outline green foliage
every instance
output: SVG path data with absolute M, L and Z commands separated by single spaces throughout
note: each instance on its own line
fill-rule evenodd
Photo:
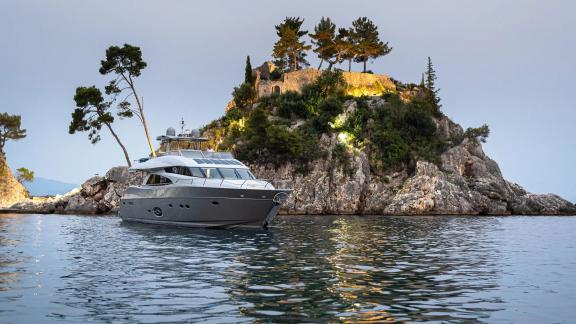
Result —
M 425 99 L 431 106 L 435 116 L 439 117 L 441 114 L 440 107 L 441 109 L 440 98 L 438 94 L 440 89 L 436 89 L 435 82 L 437 78 L 436 73 L 432 62 L 430 57 L 428 57 L 427 69 L 425 74 L 425 78 L 424 82 L 426 90 Z
M 421 104 L 409 103 L 404 103 L 397 94 L 386 94 L 387 104 L 370 110 L 363 99 L 358 100 L 356 111 L 350 115 L 344 124 L 343 129 L 353 135 L 355 146 L 366 148 L 370 155 L 370 161 L 373 168 L 377 171 L 382 172 L 387 169 L 410 165 L 414 161 L 421 159 L 437 162 L 437 157 L 445 148 L 445 143 L 436 136 L 436 128 L 431 111 Z
M 317 140 L 301 131 L 293 131 L 284 126 L 271 123 L 268 120 L 266 111 L 262 108 L 258 107 L 253 110 L 249 116 L 246 122 L 245 128 L 241 136 L 237 154 L 240 159 L 252 162 L 260 162 L 271 163 L 278 165 L 288 162 L 304 164 L 318 157 Z
M 310 34 L 310 38 L 312 39 L 312 43 L 316 46 L 313 50 L 323 62 L 325 60 L 328 61 L 333 57 L 335 53 L 335 47 L 334 47 L 336 35 L 336 27 L 334 23 L 328 18 L 322 17 L 320 22 L 318 24 L 314 29 L 314 34 Z
M 34 171 L 32 171 L 26 168 L 22 167 L 18 169 L 17 170 L 17 176 L 16 174 L 17 181 L 21 182 L 19 183 L 29 182 L 33 182 L 34 180 Z
M 253 75 L 252 74 L 252 68 L 250 60 L 250 56 L 247 56 L 246 61 L 245 72 L 245 76 L 244 83 L 247 83 L 253 86 L 254 86 L 255 79 Z
M 132 77 L 136 77 L 140 76 L 141 72 L 148 64 L 142 60 L 142 53 L 139 47 L 129 45 L 125 43 L 123 47 L 111 46 L 106 50 L 106 59 L 101 61 L 101 67 L 99 71 L 103 76 L 112 72 L 119 75 L 124 75 Z
M 72 120 L 69 126 L 69 134 L 74 134 L 77 132 L 88 132 L 88 137 L 92 144 L 95 144 L 101 140 L 100 131 L 103 125 L 111 125 L 114 121 L 114 117 L 109 111 L 110 103 L 104 101 L 101 91 L 94 86 L 89 87 L 77 87 L 74 99 L 76 107 L 72 114 Z
M 26 137 L 26 129 L 21 129 L 21 116 L 17 115 L 11 115 L 7 113 L 0 113 L 0 155 L 4 156 L 4 146 L 7 140 L 18 140 Z
M 372 21 L 366 17 L 360 17 L 352 23 L 354 29 L 352 35 L 355 45 L 355 62 L 363 62 L 363 72 L 366 72 L 366 62 L 370 59 L 375 59 L 381 56 L 387 55 L 392 49 L 387 43 L 383 43 L 380 38 L 377 26 Z
M 281 70 L 279 69 L 274 69 L 270 74 L 270 80 L 275 81 L 277 81 L 281 79 L 283 74 Z
M 483 124 L 483 125 L 477 128 L 469 128 L 465 131 L 464 136 L 469 138 L 472 139 L 479 139 L 482 143 L 486 143 L 488 137 L 490 133 L 489 127 L 487 124 Z
M 232 94 L 236 107 L 243 109 L 252 104 L 256 97 L 256 93 L 254 87 L 249 83 L 242 83 L 239 87 L 235 87 Z
M 287 71 L 293 71 L 298 70 L 303 66 L 308 66 L 309 64 L 306 59 L 306 51 L 312 47 L 300 39 L 309 32 L 300 29 L 304 20 L 298 17 L 286 17 L 284 21 L 280 25 L 275 26 L 279 40 L 274 44 L 272 56 L 276 59 L 275 64 L 281 69 Z
M 306 102 L 303 96 L 294 91 L 288 91 L 276 97 L 275 105 L 279 108 L 278 113 L 279 116 L 285 118 L 307 118 L 311 116 L 310 112 L 308 111 Z

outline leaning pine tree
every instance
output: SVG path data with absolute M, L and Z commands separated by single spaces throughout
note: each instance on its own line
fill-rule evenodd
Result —
M 126 148 L 113 128 L 112 125 L 115 119 L 113 115 L 109 110 L 112 102 L 106 102 L 103 97 L 101 91 L 94 86 L 89 87 L 77 87 L 74 99 L 76 107 L 72 115 L 72 120 L 69 126 L 69 133 L 74 134 L 77 132 L 88 132 L 88 137 L 92 144 L 95 144 L 101 140 L 100 131 L 103 126 L 107 128 L 122 150 L 128 166 L 132 165 Z
M 112 96 L 112 101 L 115 103 L 119 95 L 125 94 L 125 96 L 117 105 L 119 110 L 118 115 L 122 118 L 138 117 L 144 129 L 146 137 L 152 156 L 156 156 L 155 150 L 153 146 L 144 112 L 143 98 L 138 95 L 135 85 L 135 79 L 141 75 L 141 72 L 148 64 L 142 60 L 142 53 L 139 47 L 124 44 L 124 47 L 112 46 L 106 50 L 106 59 L 101 61 L 101 65 L 99 72 L 103 75 L 113 74 L 114 78 L 105 88 L 106 94 Z M 136 104 L 136 108 L 132 108 L 132 99 Z

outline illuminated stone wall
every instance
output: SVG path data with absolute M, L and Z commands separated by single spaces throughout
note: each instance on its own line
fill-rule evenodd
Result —
M 283 93 L 290 91 L 301 92 L 304 86 L 312 83 L 315 79 L 321 75 L 322 71 L 315 69 L 307 69 L 285 73 L 281 80 L 275 81 L 267 79 L 266 73 L 262 73 L 256 68 L 256 88 L 258 97 L 264 97 L 272 95 L 276 89 Z M 396 87 L 389 77 L 385 75 L 356 72 L 343 72 L 343 77 L 347 84 L 346 91 L 348 95 L 357 96 L 379 96 L 386 92 L 396 92 Z M 265 68 L 269 69 L 268 64 Z

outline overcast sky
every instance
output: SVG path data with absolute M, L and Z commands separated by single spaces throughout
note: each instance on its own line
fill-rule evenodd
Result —
M 573 0 L 397 1 L 173 1 L 95 1 L 1 0 L 0 8 L 0 111 L 21 115 L 29 137 L 6 145 L 7 158 L 12 168 L 27 167 L 35 171 L 37 176 L 78 183 L 97 173 L 102 174 L 110 167 L 124 163 L 123 153 L 106 131 L 102 133 L 103 141 L 92 146 L 84 134 L 68 135 L 75 88 L 80 85 L 104 85 L 109 79 L 97 73 L 107 46 L 127 43 L 141 47 L 148 67 L 136 82 L 144 101 L 151 132 L 155 136 L 178 124 L 182 116 L 190 128 L 195 128 L 221 116 L 233 87 L 242 81 L 246 54 L 250 55 L 254 66 L 269 59 L 275 37 L 274 26 L 286 16 L 299 16 L 305 19 L 304 27 L 311 30 L 322 16 L 328 16 L 339 26 L 347 26 L 359 16 L 367 16 L 378 25 L 382 36 L 393 48 L 391 54 L 369 65 L 369 69 L 406 82 L 418 82 L 425 67 L 427 56 L 431 56 L 436 67 L 444 112 L 464 127 L 489 124 L 492 132 L 484 149 L 499 164 L 505 177 L 536 193 L 553 192 L 576 202 L 576 137 L 574 133 L 576 117 L 574 93 L 576 85 L 576 4 Z M 132 159 L 146 156 L 148 152 L 143 130 L 136 119 L 120 121 L 114 125 L 127 146 Z M 359 63 L 352 69 L 361 70 Z

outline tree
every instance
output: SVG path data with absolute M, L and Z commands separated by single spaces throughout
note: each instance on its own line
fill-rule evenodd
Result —
M 313 50 L 318 56 L 321 60 L 318 69 L 319 71 L 324 61 L 328 61 L 330 59 L 334 56 L 336 39 L 336 27 L 334 23 L 328 18 L 322 17 L 321 21 L 318 24 L 314 29 L 314 34 L 310 34 L 310 38 L 312 39 L 312 43 L 316 46 Z
M 254 78 L 252 74 L 252 68 L 250 60 L 250 56 L 247 56 L 245 70 L 245 79 L 244 83 L 247 83 L 252 85 L 253 87 L 254 85 Z
M 486 143 L 488 137 L 490 133 L 489 127 L 487 124 L 483 124 L 483 125 L 477 128 L 469 128 L 465 131 L 464 136 L 473 139 L 479 139 L 482 143 Z
M 21 116 L 17 115 L 10 115 L 7 113 L 0 113 L 0 154 L 5 157 L 4 146 L 7 140 L 18 140 L 26 137 L 26 129 L 21 129 Z
M 254 88 L 251 84 L 245 82 L 238 87 L 234 87 L 233 93 L 232 93 L 234 102 L 237 108 L 242 109 L 253 103 L 255 99 L 256 95 Z
M 22 185 L 25 182 L 33 182 L 34 180 L 34 171 L 30 171 L 29 169 L 22 167 L 18 169 L 17 170 L 17 176 L 16 176 L 18 183 L 19 181 Z
M 309 32 L 300 29 L 304 20 L 298 17 L 286 17 L 284 21 L 280 25 L 275 26 L 279 40 L 274 44 L 272 57 L 276 58 L 275 64 L 280 68 L 286 71 L 294 71 L 298 70 L 303 66 L 308 66 L 309 64 L 305 58 L 307 50 L 311 49 L 311 45 L 306 45 L 304 41 L 300 41 L 301 38 Z
M 100 131 L 103 125 L 108 129 L 123 151 L 127 164 L 130 168 L 131 162 L 127 150 L 112 127 L 114 121 L 114 117 L 109 111 L 112 102 L 105 102 L 103 97 L 101 91 L 94 86 L 89 87 L 77 87 L 74 99 L 76 104 L 76 108 L 72 114 L 72 120 L 69 126 L 69 133 L 74 134 L 77 132 L 88 132 L 88 137 L 93 145 L 100 141 Z
M 143 98 L 139 97 L 135 87 L 134 79 L 140 76 L 142 71 L 148 64 L 142 60 L 142 53 L 139 47 L 133 46 L 125 43 L 123 47 L 111 46 L 106 50 L 106 59 L 101 61 L 101 66 L 99 71 L 103 76 L 111 73 L 116 76 L 105 88 L 106 95 L 112 95 L 112 101 L 115 102 L 118 96 L 125 92 L 129 93 L 118 103 L 118 115 L 122 118 L 128 118 L 137 116 L 143 126 L 149 147 L 151 151 L 151 155 L 155 157 L 156 155 L 150 136 L 149 131 L 144 112 Z M 136 103 L 137 109 L 132 108 L 132 104 L 128 99 L 132 97 Z
M 353 37 L 355 41 L 356 51 L 355 62 L 363 62 L 363 72 L 366 72 L 366 62 L 370 59 L 375 59 L 381 56 L 387 55 L 393 49 L 387 45 L 389 43 L 384 43 L 380 40 L 377 26 L 370 20 L 366 17 L 360 17 L 352 23 L 353 27 Z
M 427 68 L 426 72 L 425 85 L 427 92 L 427 99 L 430 105 L 431 104 L 433 109 L 435 113 L 439 113 L 441 106 L 440 102 L 440 98 L 438 95 L 440 89 L 436 89 L 435 84 L 436 78 L 437 80 L 436 72 L 430 57 L 428 57 L 428 61 Z
M 342 63 L 345 60 L 355 55 L 355 49 L 354 45 L 351 41 L 350 30 L 345 28 L 339 28 L 336 36 L 334 40 L 333 51 L 331 58 L 326 60 L 329 62 L 328 70 L 330 71 L 333 65 Z

